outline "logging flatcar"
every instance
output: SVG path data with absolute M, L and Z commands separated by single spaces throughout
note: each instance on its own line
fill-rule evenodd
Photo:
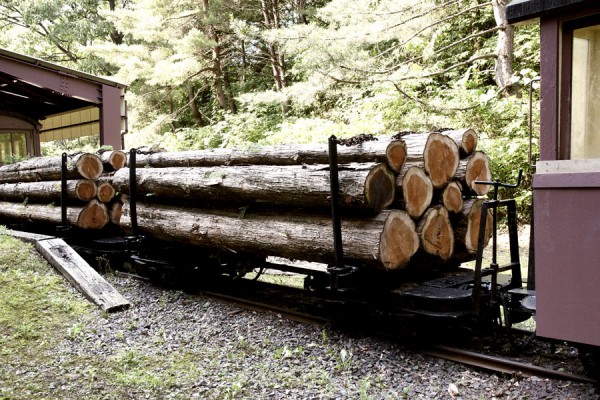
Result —
M 138 182 L 151 182 L 150 178 L 140 177 L 144 161 L 136 163 L 137 151 L 130 151 L 128 177 L 121 172 L 115 176 L 130 184 L 127 214 L 129 234 L 125 237 L 120 230 L 113 235 L 99 234 L 95 239 L 88 230 L 86 235 L 67 236 L 71 244 L 83 253 L 128 257 L 138 267 L 160 275 L 172 268 L 178 273 L 204 273 L 214 266 L 218 276 L 225 271 L 232 275 L 258 267 L 286 270 L 306 275 L 305 285 L 307 289 L 333 294 L 335 299 L 359 304 L 374 303 L 387 311 L 424 319 L 475 319 L 486 322 L 502 320 L 507 323 L 519 321 L 535 313 L 537 336 L 567 341 L 580 345 L 585 361 L 597 366 L 600 350 L 600 310 L 598 306 L 600 282 L 600 214 L 597 210 L 600 197 L 600 8 L 596 0 L 515 0 L 506 7 L 510 24 L 539 19 L 541 26 L 541 109 L 540 158 L 533 179 L 533 259 L 530 263 L 526 289 L 522 287 L 521 270 L 517 240 L 516 209 L 514 200 L 497 201 L 496 196 L 501 187 L 514 184 L 486 180 L 477 183 L 494 187 L 494 198 L 482 204 L 474 268 L 414 268 L 396 273 L 372 271 L 354 266 L 345 260 L 341 225 L 345 217 L 340 211 L 338 158 L 338 142 L 332 137 L 329 144 L 331 214 L 323 220 L 333 225 L 334 261 L 324 269 L 314 269 L 292 264 L 268 262 L 260 255 L 243 252 L 243 245 L 235 251 L 220 251 L 194 245 L 193 240 L 184 238 L 167 245 L 142 236 L 138 224 L 138 211 L 146 212 L 151 217 L 159 213 L 138 207 Z M 496 235 L 492 235 L 493 260 L 489 268 L 483 266 L 483 246 L 490 224 L 495 228 L 495 218 L 488 223 L 488 211 L 496 213 L 499 208 L 507 208 L 511 250 L 509 264 L 497 265 L 495 253 Z M 169 224 L 177 224 L 166 212 L 156 235 L 170 236 Z M 204 229 L 190 217 L 189 231 L 201 237 Z M 63 199 L 62 227 L 66 227 L 66 211 Z M 189 166 L 190 160 L 184 158 L 176 162 Z M 227 216 L 220 214 L 213 220 L 227 220 Z M 192 189 L 166 187 L 171 191 Z M 67 163 L 63 157 L 63 171 Z M 326 226 L 327 235 L 332 231 Z

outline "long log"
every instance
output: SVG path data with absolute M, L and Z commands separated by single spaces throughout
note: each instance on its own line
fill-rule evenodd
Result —
M 459 181 L 450 181 L 442 191 L 441 198 L 442 203 L 447 210 L 454 213 L 459 213 L 463 206 L 463 195 Z
M 430 206 L 433 195 L 433 186 L 431 180 L 419 166 L 412 165 L 402 171 L 396 179 L 397 190 L 401 194 L 403 207 L 410 216 L 414 218 L 418 218 L 422 216 L 426 209 Z
M 0 167 L 0 183 L 26 182 L 60 180 L 62 161 L 61 157 L 35 157 L 17 163 L 5 165 Z M 69 157 L 67 161 L 67 175 L 68 179 L 79 179 L 81 178 L 95 180 L 103 173 L 103 165 L 98 155 L 87 153 L 81 153 Z
M 334 252 L 330 217 L 326 215 L 291 215 L 278 212 L 245 213 L 244 217 L 240 218 L 238 213 L 217 212 L 198 209 L 184 209 L 166 206 L 138 204 L 136 208 L 138 227 L 143 234 L 163 240 L 173 241 L 229 251 L 253 253 L 302 260 L 327 263 L 334 263 Z M 347 262 L 361 267 L 388 270 L 403 268 L 418 248 L 419 240 L 415 230 L 415 224 L 407 214 L 398 210 L 386 210 L 372 217 L 342 220 L 342 232 L 344 256 Z M 130 205 L 126 200 L 123 206 L 120 225 L 126 229 L 131 228 Z
M 487 156 L 484 152 L 476 151 L 470 156 L 461 160 L 454 176 L 455 180 L 461 183 L 463 190 L 463 194 L 467 196 L 470 195 L 483 196 L 487 194 L 491 188 L 491 185 L 481 184 L 476 184 L 475 181 L 491 181 L 492 175 Z
M 100 154 L 101 161 L 103 162 L 105 172 L 111 172 L 116 171 L 126 166 L 127 160 L 127 153 L 121 150 L 115 150 L 113 151 L 105 151 Z
M 465 158 L 471 154 L 476 150 L 478 139 L 477 133 L 472 129 L 460 129 L 458 130 L 448 130 L 434 133 L 437 135 L 442 135 L 446 136 L 455 143 L 459 151 L 459 158 Z M 433 133 L 428 132 L 424 133 L 411 133 L 403 135 L 401 138 L 405 143 L 406 149 L 406 162 L 409 163 L 422 160 L 424 151 L 428 138 Z
M 465 249 L 468 253 L 473 254 L 477 252 L 481 217 L 481 210 L 484 199 L 468 199 L 464 201 L 463 207 L 455 219 L 453 224 L 455 236 L 455 240 L 457 248 Z M 484 248 L 488 245 L 492 232 L 492 214 L 488 209 L 486 225 L 486 229 L 484 235 Z
M 234 148 L 221 148 L 201 150 L 195 150 L 176 152 L 160 152 L 149 154 L 137 154 L 136 159 L 136 166 L 161 168 L 172 167 L 201 167 L 247 165 L 291 165 L 314 164 L 327 164 L 329 159 L 328 144 L 315 144 L 264 146 L 246 149 Z M 388 163 L 388 147 L 394 142 L 402 142 L 393 139 L 388 136 L 383 136 L 374 141 L 369 141 L 353 146 L 338 146 L 338 160 L 339 164 L 358 163 Z M 391 169 L 398 164 L 395 153 L 391 152 L 392 160 L 390 164 Z
M 417 225 L 417 232 L 419 236 L 422 248 L 429 254 L 440 257 L 444 261 L 450 260 L 454 253 L 454 232 L 450 220 L 448 212 L 441 204 L 435 207 L 429 208 Z
M 0 218 L 19 221 L 29 221 L 33 222 L 58 225 L 62 223 L 60 207 L 55 206 L 32 204 L 27 204 L 8 202 L 0 202 Z M 76 226 L 85 229 L 101 229 L 106 225 L 109 219 L 107 210 L 105 205 L 93 200 L 83 207 L 67 207 L 67 222 L 72 226 Z
M 22 201 L 43 202 L 47 203 L 61 201 L 61 181 L 41 181 L 39 182 L 29 182 L 7 183 L 0 184 L 0 199 L 11 201 Z M 89 201 L 96 196 L 97 186 L 93 180 L 69 180 L 67 183 L 67 199 L 74 200 Z
M 446 185 L 449 180 L 456 174 L 459 164 L 460 159 L 458 147 L 454 141 L 448 136 L 437 133 L 433 133 L 428 136 L 426 144 L 423 152 L 424 170 L 430 177 L 434 188 L 440 188 Z
M 323 165 L 309 166 L 253 166 L 246 166 L 171 168 L 140 168 L 135 172 L 138 193 L 170 198 L 172 197 L 243 202 L 260 202 L 274 204 L 285 204 L 297 207 L 330 207 L 330 180 L 328 167 Z M 352 164 L 340 166 L 339 174 L 341 206 L 379 210 L 388 206 L 393 202 L 395 194 L 395 177 L 385 164 Z M 123 168 L 113 175 L 112 182 L 117 191 L 129 194 L 129 168 Z

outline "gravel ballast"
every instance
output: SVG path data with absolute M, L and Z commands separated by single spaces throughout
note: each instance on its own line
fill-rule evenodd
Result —
M 266 399 L 573 399 L 599 399 L 598 392 L 594 385 L 544 379 L 498 375 L 419 354 L 387 339 L 350 335 L 316 324 L 306 324 L 290 321 L 275 313 L 251 311 L 233 304 L 156 286 L 148 282 L 121 275 L 110 275 L 106 277 L 134 306 L 129 310 L 109 315 L 95 310 L 86 319 L 75 322 L 42 365 L 1 365 L 0 370 L 13 368 L 15 380 L 11 384 L 26 384 L 28 379 L 47 379 L 45 393 L 36 392 L 22 398 L 75 399 L 221 399 L 229 398 Z M 4 397 L 0 389 L 0 400 L 18 397 Z

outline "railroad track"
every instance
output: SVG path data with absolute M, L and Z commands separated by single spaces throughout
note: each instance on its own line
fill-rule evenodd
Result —
M 528 363 L 514 360 L 506 357 L 487 354 L 444 345 L 433 345 L 425 347 L 419 347 L 414 350 L 430 356 L 494 372 L 527 377 L 533 376 L 544 378 L 586 383 L 599 384 L 597 380 L 586 376 L 538 366 Z M 316 313 L 297 309 L 298 305 L 306 302 L 306 294 L 301 290 L 293 288 L 272 288 L 268 287 L 262 288 L 249 297 L 232 294 L 230 290 L 223 292 L 215 290 L 207 290 L 199 293 L 203 296 L 223 301 L 235 303 L 241 307 L 249 310 L 274 312 L 284 318 L 298 322 L 334 326 L 336 319 L 326 315 L 320 315 Z M 286 298 L 287 301 L 273 304 L 273 298 Z M 273 296 L 272 290 L 276 290 L 279 294 L 286 293 L 282 296 Z M 270 301 L 261 300 L 260 296 L 266 296 Z M 394 339 L 394 337 L 384 333 L 387 338 Z M 259 293 L 266 289 L 270 293 Z M 297 299 L 299 294 L 303 299 Z M 292 304 L 296 309 L 288 305 Z

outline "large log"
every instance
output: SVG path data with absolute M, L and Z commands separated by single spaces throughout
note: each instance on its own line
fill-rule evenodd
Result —
M 483 184 L 476 184 L 475 181 L 491 181 L 492 175 L 488 159 L 486 154 L 480 151 L 476 151 L 470 156 L 461 160 L 457 169 L 454 179 L 460 182 L 463 187 L 463 195 L 471 195 L 482 196 L 487 194 L 491 188 L 491 185 Z
M 454 253 L 454 232 L 450 220 L 448 212 L 442 204 L 428 209 L 424 216 L 419 222 L 417 226 L 417 232 L 419 236 L 422 248 L 429 254 L 440 257 L 443 261 L 450 260 Z
M 46 205 L 14 203 L 10 202 L 0 202 L 0 218 L 12 220 L 59 225 L 62 223 L 61 216 L 61 211 L 59 207 Z M 105 205 L 93 200 L 83 207 L 67 207 L 67 221 L 69 225 L 79 227 L 85 229 L 101 229 L 107 224 L 109 219 L 108 212 Z
M 61 201 L 61 181 L 41 181 L 39 182 L 29 182 L 7 183 L 0 184 L 0 199 L 4 200 L 13 201 L 44 202 L 48 203 Z M 69 180 L 67 183 L 67 199 L 72 200 L 77 199 L 83 201 L 89 201 L 95 197 L 97 189 L 96 183 L 92 180 Z
M 105 151 L 100 154 L 100 157 L 103 163 L 104 169 L 107 172 L 111 172 L 116 171 L 126 166 L 127 160 L 127 153 L 121 150 L 115 150 L 113 151 Z
M 455 240 L 457 248 L 463 249 L 472 254 L 477 253 L 479 236 L 483 199 L 468 199 L 464 201 L 462 210 L 457 216 L 453 224 L 455 236 Z M 492 213 L 488 209 L 486 224 L 486 229 L 484 233 L 484 248 L 488 245 L 492 232 Z
M 436 135 L 442 135 L 446 136 L 456 144 L 460 158 L 465 158 L 471 154 L 476 150 L 478 139 L 477 133 L 472 129 L 460 129 L 458 130 L 447 130 L 439 132 L 435 132 Z M 432 133 L 429 132 L 425 133 L 409 133 L 401 136 L 401 139 L 405 142 L 406 154 L 406 162 L 409 163 L 422 160 L 426 144 L 429 137 Z
M 433 195 L 433 186 L 430 179 L 420 167 L 412 165 L 402 171 L 396 179 L 397 189 L 401 194 L 403 207 L 410 216 L 414 218 L 418 218 L 422 216 L 426 209 L 430 206 Z
M 248 210 L 241 219 L 239 213 L 211 211 L 199 209 L 184 209 L 162 205 L 140 205 L 136 206 L 138 227 L 143 234 L 159 239 L 230 251 L 251 253 L 317 262 L 334 263 L 334 253 L 332 229 L 330 216 L 305 214 L 297 215 L 283 214 L 279 212 L 266 212 L 254 213 Z M 389 270 L 403 268 L 419 247 L 419 240 L 415 230 L 415 224 L 407 214 L 398 210 L 386 210 L 372 217 L 360 218 L 342 218 L 342 233 L 345 261 L 361 267 Z M 126 229 L 131 228 L 130 205 L 126 200 L 123 206 L 120 224 Z
M 19 162 L 6 165 L 0 167 L 0 183 L 26 182 L 60 180 L 61 176 L 62 157 L 35 157 Z M 101 160 L 98 155 L 87 153 L 79 153 L 68 158 L 67 163 L 67 179 L 77 179 L 81 178 L 95 180 L 103 173 L 103 165 Z
M 440 188 L 446 185 L 449 180 L 456 174 L 459 164 L 460 159 L 458 147 L 454 141 L 448 136 L 437 133 L 433 133 L 428 136 L 426 144 L 423 152 L 424 170 L 430 177 L 434 188 Z
M 136 172 L 137 191 L 142 194 L 151 194 L 158 198 L 190 198 L 204 200 L 213 200 L 243 202 L 259 202 L 275 204 L 285 204 L 297 207 L 330 207 L 330 180 L 328 167 L 323 165 L 307 166 L 243 166 L 172 168 L 139 168 Z M 340 190 L 340 201 L 342 206 L 379 210 L 388 206 L 393 202 L 395 194 L 395 177 L 385 164 L 351 164 L 340 166 L 339 176 Z M 114 173 L 112 179 L 113 185 L 118 192 L 129 193 L 129 168 L 124 168 Z
M 328 144 L 314 144 L 266 146 L 245 149 L 235 148 L 223 148 L 174 152 L 160 152 L 149 154 L 136 154 L 136 166 L 161 168 L 172 167 L 200 167 L 246 165 L 290 165 L 313 164 L 327 164 L 329 159 Z M 337 146 L 339 164 L 358 163 L 388 163 L 388 147 L 394 142 L 401 142 L 388 137 L 379 137 L 378 140 L 365 142 L 352 146 Z M 399 163 L 394 152 L 390 152 L 392 159 L 390 163 L 390 168 L 400 168 L 394 166 Z

